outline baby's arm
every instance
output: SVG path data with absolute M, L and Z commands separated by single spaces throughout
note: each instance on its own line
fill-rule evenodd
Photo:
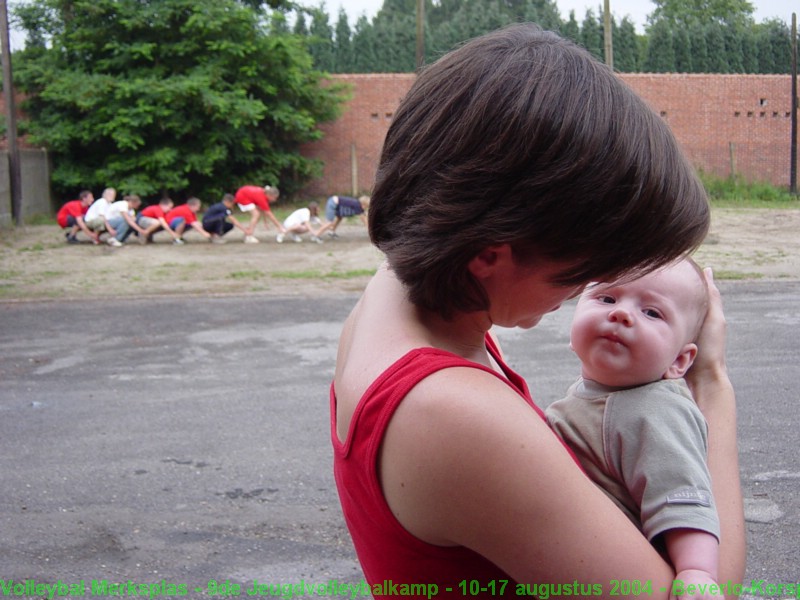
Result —
M 692 529 L 672 529 L 664 533 L 668 552 L 676 572 L 674 590 L 681 598 L 692 598 L 697 600 L 722 597 L 722 593 L 717 583 L 718 573 L 719 545 L 716 537 L 703 531 Z

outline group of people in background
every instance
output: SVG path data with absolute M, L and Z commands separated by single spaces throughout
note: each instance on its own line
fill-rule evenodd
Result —
M 354 198 L 343 196 L 332 196 L 328 198 L 325 211 L 325 223 L 319 217 L 319 204 L 313 200 L 307 207 L 295 210 L 281 223 L 269 207 L 281 196 L 278 188 L 268 185 L 263 187 L 252 185 L 239 188 L 235 194 L 225 194 L 220 201 L 209 206 L 201 215 L 202 201 L 192 196 L 183 204 L 175 206 L 170 198 L 162 198 L 158 203 L 142 208 L 142 199 L 135 194 L 127 195 L 118 201 L 115 188 L 106 188 L 97 200 L 91 191 L 85 190 L 80 192 L 78 199 L 66 202 L 57 213 L 57 223 L 64 229 L 67 243 L 79 243 L 78 235 L 82 233 L 94 244 L 106 243 L 114 247 L 122 247 L 133 233 L 141 244 L 150 243 L 159 231 L 167 232 L 175 245 L 184 244 L 183 235 L 192 229 L 211 243 L 225 243 L 224 236 L 236 227 L 244 234 L 244 243 L 259 243 L 254 231 L 261 220 L 268 231 L 270 221 L 278 230 L 276 241 L 281 244 L 287 239 L 297 242 L 302 242 L 302 235 L 307 234 L 313 242 L 322 243 L 322 235 L 337 238 L 336 229 L 344 218 L 359 215 L 366 226 L 366 212 L 369 206 L 369 196 Z M 251 215 L 249 223 L 243 224 L 233 214 L 235 208 Z

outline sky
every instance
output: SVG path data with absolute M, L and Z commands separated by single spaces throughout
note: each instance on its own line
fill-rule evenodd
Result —
M 792 10 L 800 16 L 800 0 L 750 0 L 755 8 L 754 18 L 757 23 L 769 18 L 777 17 L 783 20 L 787 25 L 791 25 L 791 18 Z M 348 16 L 350 21 L 354 24 L 358 17 L 364 14 L 371 20 L 383 4 L 383 0 L 325 0 L 325 5 L 332 18 L 333 23 L 338 18 L 339 8 L 343 7 Z M 655 6 L 652 2 L 645 0 L 610 0 L 610 9 L 618 23 L 626 16 L 629 16 L 639 31 L 643 30 L 647 15 L 653 11 Z M 580 23 L 585 15 L 587 8 L 592 8 L 597 15 L 603 6 L 603 0 L 556 0 L 557 5 L 562 13 L 562 18 L 567 19 L 571 9 L 575 11 L 576 19 Z M 311 5 L 318 5 L 318 2 L 310 2 Z

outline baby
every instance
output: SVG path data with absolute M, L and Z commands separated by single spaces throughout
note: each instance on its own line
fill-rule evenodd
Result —
M 676 579 L 687 585 L 712 585 L 717 579 L 719 526 L 706 462 L 707 426 L 683 379 L 697 353 L 696 339 L 707 311 L 707 286 L 703 273 L 692 259 L 683 259 L 635 280 L 589 286 L 579 299 L 571 327 L 571 347 L 581 361 L 581 378 L 570 387 L 567 397 L 552 404 L 546 412 L 551 427 L 568 443 L 588 473 L 657 547 L 663 543 L 676 570 Z

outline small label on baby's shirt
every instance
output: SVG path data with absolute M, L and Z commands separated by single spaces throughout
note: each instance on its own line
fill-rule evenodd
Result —
M 710 494 L 705 491 L 693 488 L 684 488 L 667 496 L 667 503 L 672 504 L 690 504 L 706 506 L 710 506 L 711 504 Z

